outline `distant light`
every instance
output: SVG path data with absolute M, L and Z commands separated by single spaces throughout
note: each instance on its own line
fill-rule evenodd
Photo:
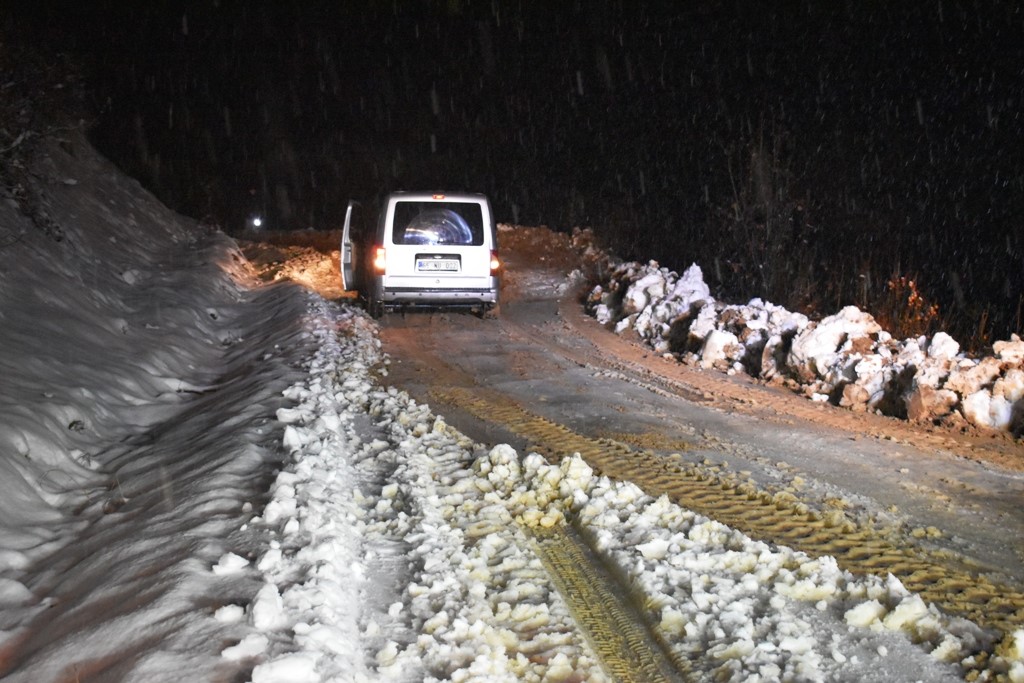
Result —
M 436 200 L 441 200 L 445 199 L 445 195 L 443 194 L 434 194 L 433 193 L 432 198 Z
M 254 217 L 252 221 L 253 226 L 257 228 L 261 227 L 262 223 L 262 218 L 258 217 Z

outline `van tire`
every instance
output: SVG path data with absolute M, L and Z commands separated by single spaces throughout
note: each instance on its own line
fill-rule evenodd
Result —
M 383 316 L 384 310 L 382 302 L 371 294 L 367 301 L 367 311 L 371 318 L 375 319 L 379 319 Z

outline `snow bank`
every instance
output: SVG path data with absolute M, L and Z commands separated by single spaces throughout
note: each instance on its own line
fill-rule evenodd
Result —
M 219 605 L 224 595 L 248 595 L 246 550 L 232 538 L 246 506 L 266 489 L 267 470 L 281 458 L 265 426 L 283 400 L 279 392 L 297 377 L 296 360 L 311 353 L 296 324 L 310 295 L 295 286 L 252 289 L 244 259 L 231 240 L 172 212 L 95 153 L 77 131 L 51 132 L 33 142 L 19 191 L 0 183 L 0 672 L 0 679 L 14 683 L 86 679 L 134 681 L 235 678 L 246 664 L 225 665 L 219 647 L 241 625 L 242 610 Z M 46 216 L 41 226 L 27 216 Z
M 10 195 L 0 205 L 0 420 L 0 475 L 6 495 L 0 496 L 0 517 L 3 521 L 0 569 L 22 569 L 63 542 L 53 531 L 55 522 L 109 482 L 98 459 L 103 452 L 175 413 L 216 379 L 205 368 L 218 367 L 225 351 L 238 337 L 237 329 L 226 323 L 241 306 L 244 259 L 226 236 L 205 234 L 192 222 L 170 211 L 134 182 L 112 169 L 76 132 L 68 132 L 64 140 L 42 139 L 24 190 L 63 238 L 59 241 L 33 223 Z
M 588 309 L 601 322 L 621 333 L 631 330 L 658 352 L 699 366 L 787 383 L 812 398 L 861 411 L 871 411 L 921 422 L 966 422 L 982 428 L 1024 433 L 1024 342 L 1017 335 L 994 344 L 994 356 L 980 359 L 967 358 L 956 341 L 943 331 L 929 337 L 895 340 L 868 314 L 851 305 L 817 322 L 757 298 L 744 305 L 726 305 L 712 298 L 698 265 L 691 265 L 681 276 L 653 262 L 644 265 L 634 262 L 621 263 L 589 294 Z

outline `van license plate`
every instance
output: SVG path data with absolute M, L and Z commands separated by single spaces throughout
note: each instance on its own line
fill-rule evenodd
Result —
M 459 264 L 458 260 L 452 259 L 421 259 L 417 261 L 417 270 L 422 271 L 432 271 L 455 272 L 459 270 Z

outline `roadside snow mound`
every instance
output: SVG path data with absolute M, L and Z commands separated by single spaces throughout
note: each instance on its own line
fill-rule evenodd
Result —
M 783 382 L 798 389 L 813 400 L 825 401 L 857 411 L 870 411 L 920 422 L 963 422 L 987 429 L 1024 433 L 1024 342 L 1017 335 L 994 344 L 994 356 L 978 359 L 968 358 L 954 339 L 944 332 L 903 340 L 896 340 L 868 314 L 851 305 L 817 322 L 757 298 L 744 305 L 726 305 L 712 298 L 699 266 L 693 263 L 681 276 L 653 261 L 646 264 L 624 262 L 611 271 L 606 281 L 589 292 L 588 309 L 603 325 L 613 326 L 617 334 L 631 330 L 659 353 L 702 367 Z
M 100 455 L 181 409 L 189 399 L 207 390 L 217 377 L 206 369 L 223 366 L 225 352 L 243 332 L 234 320 L 243 308 L 244 259 L 226 236 L 204 234 L 196 224 L 166 209 L 136 183 L 115 171 L 74 130 L 61 139 L 43 138 L 31 159 L 24 187 L 17 192 L 0 191 L 0 322 L 0 477 L 5 495 L 0 496 L 0 571 L 25 568 L 66 541 L 65 536 L 54 532 L 54 524 L 110 483 L 110 473 L 103 471 Z
M 0 160 L 4 172 L 15 168 L 18 188 L 0 181 L 0 679 L 12 683 L 82 679 L 131 681 L 236 680 L 242 673 L 224 666 L 218 646 L 236 626 L 237 610 L 213 611 L 224 595 L 248 594 L 242 567 L 248 563 L 232 534 L 246 504 L 266 490 L 267 471 L 281 459 L 266 426 L 284 399 L 279 395 L 298 372 L 295 363 L 313 351 L 299 324 L 308 295 L 298 287 L 253 288 L 246 262 L 232 240 L 171 211 L 96 153 L 78 130 L 58 129 L 20 145 L 16 165 L 9 155 Z M 224 557 L 208 571 L 209 557 Z
M 249 633 L 221 653 L 226 660 L 255 661 L 252 683 L 355 680 L 406 681 L 472 680 L 516 683 L 521 681 L 604 680 L 592 652 L 576 646 L 571 616 L 498 492 L 521 478 L 518 454 L 509 446 L 497 446 L 488 453 L 403 392 L 381 386 L 373 370 L 383 360 L 373 321 L 350 308 L 335 308 L 321 301 L 311 308 L 308 323 L 320 349 L 309 363 L 309 378 L 284 392 L 297 405 L 278 411 L 291 461 L 272 486 L 270 503 L 251 523 L 266 534 L 267 545 L 255 563 L 264 585 L 250 605 L 230 605 L 231 614 L 247 618 Z M 391 594 L 393 603 L 374 606 L 376 596 Z

